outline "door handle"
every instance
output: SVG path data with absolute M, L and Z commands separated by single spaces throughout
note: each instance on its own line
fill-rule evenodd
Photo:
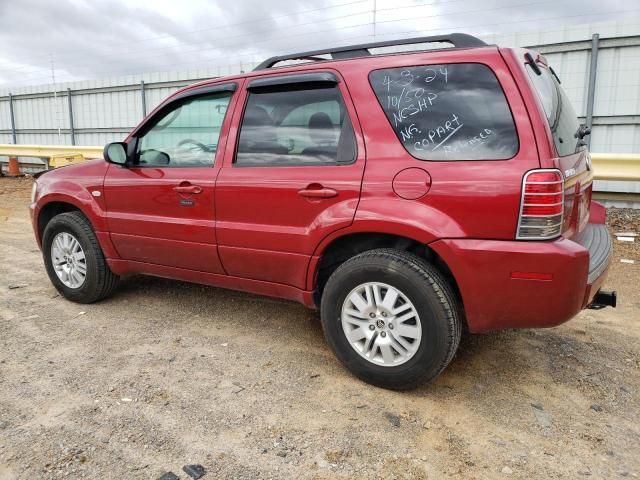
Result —
M 173 187 L 173 190 L 178 193 L 191 194 L 198 194 L 202 192 L 202 188 L 200 186 L 188 184 L 187 185 L 183 184 L 180 184 L 180 185 Z
M 324 187 L 319 184 L 311 184 L 305 188 L 298 191 L 298 194 L 304 197 L 309 198 L 321 199 L 330 198 L 334 197 L 338 195 L 337 191 L 333 189 Z

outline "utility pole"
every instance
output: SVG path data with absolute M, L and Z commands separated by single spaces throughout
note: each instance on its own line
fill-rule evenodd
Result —
M 592 129 L 593 121 L 594 100 L 595 94 L 597 65 L 599 42 L 599 34 L 596 33 L 592 35 L 591 44 L 591 52 L 589 73 L 589 77 L 587 97 L 586 117 L 585 122 L 587 128 Z M 587 147 L 590 148 L 592 135 L 588 135 L 586 139 Z
M 373 0 L 373 41 L 377 40 L 376 39 L 376 26 L 377 6 L 377 0 Z
M 52 81 L 53 85 L 54 95 L 54 103 L 56 111 L 56 119 L 58 127 L 58 141 L 60 144 L 61 130 L 61 114 L 57 97 L 57 89 L 55 75 L 55 70 L 53 54 L 54 53 L 50 52 L 51 74 Z

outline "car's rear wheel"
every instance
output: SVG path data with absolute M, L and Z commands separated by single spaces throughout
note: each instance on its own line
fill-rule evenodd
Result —
M 119 278 L 109 268 L 91 225 L 81 212 L 67 212 L 55 216 L 47 225 L 44 231 L 42 247 L 46 270 L 51 281 L 56 288 L 65 298 L 80 303 L 91 303 L 107 297 L 114 291 L 117 286 Z
M 451 361 L 459 344 L 461 324 L 459 303 L 450 286 L 437 269 L 418 256 L 406 252 L 389 249 L 377 249 L 360 254 L 343 263 L 330 277 L 324 289 L 321 305 L 322 324 L 328 342 L 342 363 L 357 376 L 365 381 L 385 388 L 400 389 L 411 388 L 436 378 Z

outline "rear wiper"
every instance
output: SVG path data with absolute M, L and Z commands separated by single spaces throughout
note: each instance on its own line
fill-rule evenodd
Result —
M 550 65 L 549 67 L 548 67 L 550 71 L 558 83 L 559 84 L 561 84 L 561 81 L 558 76 L 554 70 Z
M 524 56 L 526 60 L 526 62 L 538 76 L 540 76 L 542 72 L 531 54 L 527 51 Z

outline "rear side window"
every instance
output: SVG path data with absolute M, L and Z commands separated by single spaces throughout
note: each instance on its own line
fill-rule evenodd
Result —
M 507 101 L 496 77 L 487 66 L 479 64 L 441 64 L 378 70 L 371 72 L 369 80 L 381 105 L 399 140 L 411 155 L 422 160 L 500 160 L 512 158 L 517 153 L 519 146 L 516 129 Z
M 280 87 L 272 89 L 264 89 L 250 92 L 241 126 L 235 164 L 245 166 L 276 166 L 331 165 L 352 163 L 355 159 L 356 153 L 354 132 L 337 86 L 325 87 L 317 88 L 294 88 L 284 90 Z
M 537 63 L 539 75 L 527 64 L 527 72 L 542 103 L 553 138 L 554 143 L 559 156 L 566 156 L 575 153 L 582 145 L 577 136 L 579 124 L 576 114 L 565 92 L 547 67 Z

